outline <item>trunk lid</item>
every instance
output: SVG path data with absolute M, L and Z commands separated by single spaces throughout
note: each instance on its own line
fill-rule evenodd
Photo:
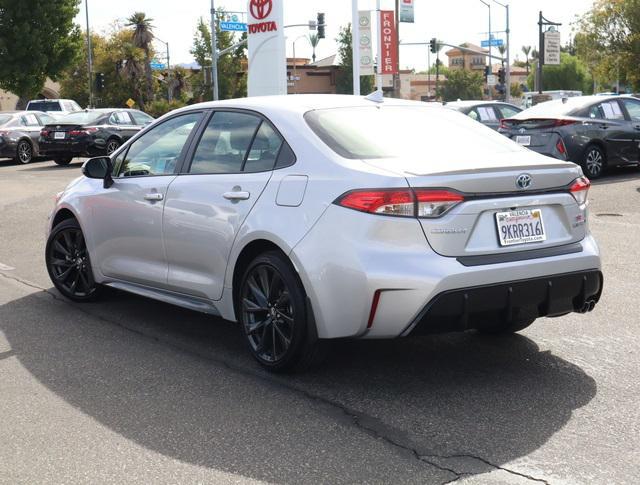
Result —
M 421 218 L 420 222 L 428 242 L 434 251 L 444 256 L 456 257 L 495 254 L 538 249 L 569 244 L 582 240 L 586 234 L 586 216 L 568 190 L 568 186 L 583 173 L 574 163 L 555 160 L 523 149 L 521 153 L 497 154 L 487 161 L 477 160 L 471 162 L 453 159 L 451 155 L 434 164 L 402 160 L 367 160 L 369 164 L 385 168 L 405 177 L 409 185 L 414 188 L 447 188 L 463 193 L 466 199 L 441 217 L 432 219 Z M 504 246 L 500 243 L 497 214 L 516 210 L 539 210 L 543 223 L 546 240 L 538 242 Z M 525 189 L 519 188 L 517 184 L 518 177 L 525 174 L 531 177 L 531 185 Z

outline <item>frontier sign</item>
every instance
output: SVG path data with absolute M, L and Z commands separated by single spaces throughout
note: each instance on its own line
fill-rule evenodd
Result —
M 287 94 L 286 65 L 286 48 L 284 32 L 283 0 L 248 0 L 248 17 L 248 96 L 254 96 Z
M 380 10 L 380 22 L 381 38 L 379 39 L 381 44 L 381 68 L 380 73 L 384 75 L 387 74 L 398 74 L 398 61 L 397 56 L 398 40 L 395 23 L 394 11 L 384 11 Z

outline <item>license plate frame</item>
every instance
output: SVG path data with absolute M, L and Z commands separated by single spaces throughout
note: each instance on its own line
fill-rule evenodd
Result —
M 66 139 L 66 132 L 63 132 L 57 131 L 55 132 L 54 133 L 54 140 L 62 140 Z
M 530 146 L 531 144 L 531 136 L 529 135 L 517 135 L 515 139 L 516 143 L 517 143 L 523 146 Z
M 499 243 L 501 247 L 530 244 L 543 242 L 547 240 L 547 234 L 544 225 L 542 209 L 538 208 L 531 208 L 496 212 L 495 217 Z

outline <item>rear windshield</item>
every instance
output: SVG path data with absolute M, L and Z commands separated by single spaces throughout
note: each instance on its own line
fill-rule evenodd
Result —
M 57 101 L 33 101 L 28 104 L 27 110 L 36 111 L 61 111 L 60 103 Z
M 10 115 L 0 115 L 0 126 L 4 125 L 5 124 L 12 119 L 12 116 Z
M 391 106 L 355 107 L 316 110 L 305 113 L 305 119 L 311 128 L 330 148 L 343 157 L 353 159 L 364 159 L 414 157 L 428 154 L 447 153 L 458 150 L 463 146 L 475 155 L 490 154 L 518 151 L 519 147 L 505 137 L 456 111 L 435 107 Z
M 57 122 L 65 124 L 79 124 L 83 125 L 90 124 L 95 122 L 104 115 L 104 113 L 98 112 L 77 112 L 69 114 L 60 117 Z

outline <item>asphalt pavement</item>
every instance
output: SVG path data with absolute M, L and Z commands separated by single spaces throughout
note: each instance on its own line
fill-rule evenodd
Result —
M 280 483 L 284 484 L 331 483 L 596 484 L 636 484 L 640 479 L 640 322 L 637 305 L 640 281 L 640 169 L 616 170 L 592 187 L 590 224 L 603 252 L 605 288 L 601 302 L 591 314 L 540 320 L 519 335 L 486 338 L 473 332 L 387 341 L 340 342 L 334 346 L 325 366 L 304 375 L 274 376 L 262 371 L 250 358 L 236 324 L 112 290 L 100 302 L 81 305 L 67 302 L 51 286 L 43 261 L 45 221 L 55 194 L 80 173 L 78 161 L 65 168 L 46 161 L 24 166 L 0 159 L 0 483 Z

